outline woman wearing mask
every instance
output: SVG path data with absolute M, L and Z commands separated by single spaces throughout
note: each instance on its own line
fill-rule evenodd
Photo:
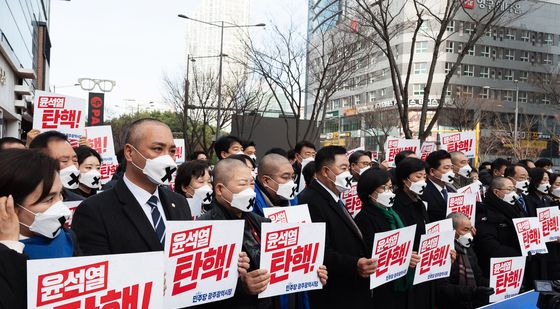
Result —
M 551 206 L 560 206 L 560 174 L 552 173 L 554 174 L 550 174 L 550 184 L 551 186 L 550 193 L 549 197 L 551 198 Z
M 209 163 L 206 161 L 197 160 L 193 161 L 189 161 L 179 165 L 176 177 L 174 191 L 188 198 L 193 199 L 201 203 L 201 211 L 204 212 L 208 210 L 212 200 L 212 194 L 213 192 L 211 184 L 211 176 Z M 190 205 L 191 207 L 191 211 L 195 216 L 195 213 L 199 213 L 199 211 L 193 211 L 193 208 L 199 205 Z
M 355 221 L 362 233 L 368 254 L 371 254 L 373 246 L 374 234 L 393 230 L 401 228 L 405 226 L 402 220 L 398 214 L 393 208 L 395 195 L 392 191 L 392 186 L 389 173 L 385 170 L 377 168 L 371 168 L 362 173 L 357 186 L 357 192 L 359 197 L 362 202 L 362 209 L 356 216 Z M 406 292 L 410 287 L 407 282 L 407 276 L 390 282 L 372 290 L 372 296 L 374 300 L 374 308 L 406 308 Z M 409 267 L 414 268 L 419 260 L 419 256 L 414 252 Z
M 547 207 L 551 206 L 551 201 L 549 195 L 551 192 L 551 188 L 549 176 L 548 172 L 542 168 L 534 168 L 529 170 L 529 176 L 530 180 L 527 198 L 528 207 L 532 207 L 534 212 L 538 208 Z
M 80 176 L 79 181 L 79 188 L 72 190 L 72 191 L 86 198 L 96 194 L 101 187 L 101 176 L 100 169 L 102 160 L 101 157 L 97 151 L 87 146 L 80 146 L 74 150 L 77 156 L 79 167 Z
M 69 230 L 63 228 L 63 224 L 70 217 L 70 211 L 62 202 L 62 184 L 58 173 L 59 163 L 46 155 L 30 150 L 13 149 L 0 152 L 0 308 L 25 308 L 26 276 L 25 272 L 27 259 L 39 259 L 78 256 L 80 252 L 75 235 Z

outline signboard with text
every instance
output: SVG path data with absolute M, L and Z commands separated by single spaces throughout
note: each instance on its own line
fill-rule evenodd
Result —
M 512 219 L 515 227 L 523 256 L 527 256 L 530 252 L 532 255 L 537 254 L 543 254 L 548 253 L 545 241 L 544 241 L 540 222 L 538 217 L 526 217 L 524 218 L 516 218 Z
M 410 150 L 416 153 L 416 157 L 420 157 L 420 139 L 404 139 L 392 137 L 388 137 L 385 146 L 385 158 L 390 167 L 395 167 L 394 157 L 400 152 L 404 150 Z
M 495 293 L 489 297 L 489 302 L 491 303 L 508 299 L 518 294 L 523 280 L 526 258 L 524 256 L 520 257 L 490 258 L 490 287 L 494 288 Z
M 455 233 L 448 231 L 444 231 L 439 233 L 421 235 L 418 255 L 420 255 L 420 261 L 416 266 L 415 271 L 414 284 L 419 284 L 423 282 L 449 277 L 451 269 L 451 257 L 450 253 L 454 246 L 454 239 Z
M 544 241 L 546 242 L 557 241 L 560 236 L 560 230 L 558 222 L 560 214 L 560 210 L 557 206 L 555 207 L 546 207 L 537 209 L 537 217 L 540 223 Z
M 475 226 L 476 212 L 476 193 L 448 193 L 446 216 L 454 212 L 459 212 L 464 214 L 470 219 L 472 226 Z
M 362 207 L 362 203 L 357 193 L 357 182 L 352 182 L 351 188 L 341 194 L 341 198 L 346 208 L 352 217 L 354 217 L 360 212 Z
M 307 204 L 301 204 L 303 205 L 298 205 L 282 207 L 269 207 L 263 208 L 263 212 L 265 217 L 270 219 L 274 223 L 310 223 L 312 222 Z
M 459 151 L 464 153 L 467 158 L 474 158 L 476 154 L 476 131 L 465 131 L 467 132 L 445 133 L 440 134 L 441 143 L 440 148 L 449 152 Z

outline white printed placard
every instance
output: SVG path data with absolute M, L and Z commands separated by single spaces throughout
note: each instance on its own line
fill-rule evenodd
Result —
M 117 169 L 119 165 L 117 159 L 114 155 L 113 157 L 103 157 L 102 160 L 100 169 L 101 177 L 101 184 L 105 184 L 111 180 Z
M 261 249 L 260 268 L 269 270 L 270 276 L 270 283 L 264 292 L 260 293 L 258 297 L 262 298 L 310 290 L 323 289 L 316 270 L 323 264 L 325 245 L 326 228 L 324 223 L 263 223 L 261 233 Z
M 476 183 L 472 183 L 472 184 L 457 189 L 457 193 L 472 193 L 476 194 L 476 202 L 480 202 L 482 201 L 481 192 L 481 185 L 480 185 Z
M 199 217 L 202 213 L 202 201 L 198 198 L 187 198 L 187 202 L 189 206 L 193 220 Z
M 374 240 L 372 253 L 372 257 L 378 259 L 378 265 L 377 269 L 370 277 L 370 289 L 374 288 L 399 278 L 405 276 L 408 270 L 411 258 L 416 228 L 416 224 L 411 226 L 386 232 L 378 233 L 374 234 Z
M 448 193 L 446 216 L 454 212 L 459 212 L 465 214 L 470 220 L 473 227 L 475 225 L 476 207 L 476 193 Z
M 347 151 L 346 156 L 349 157 L 355 152 L 358 151 L 365 151 L 365 148 L 363 147 L 357 147 L 357 148 Z
M 64 204 L 67 208 L 68 207 L 71 213 L 64 225 L 67 228 L 71 228 L 71 227 L 73 216 L 77 208 L 81 203 L 83 201 L 65 201 Z
M 85 131 L 87 136 L 90 147 L 97 151 L 102 158 L 109 157 L 114 157 L 116 156 L 114 148 L 113 136 L 112 129 L 110 125 L 104 125 L 102 126 L 97 126 L 85 127 Z
M 559 240 L 560 234 L 559 221 L 560 211 L 557 206 L 555 207 L 546 207 L 537 209 L 537 217 L 540 223 L 543 236 L 545 242 L 550 242 Z
M 310 223 L 312 222 L 307 204 L 303 204 L 299 205 L 290 206 L 282 207 L 269 207 L 263 208 L 263 212 L 265 217 L 270 219 L 274 223 Z
M 437 149 L 437 146 L 435 142 L 429 142 L 427 141 L 422 144 L 420 152 L 420 156 L 419 158 L 424 161 L 425 161 L 427 157 L 429 154 Z
M 175 147 L 176 145 L 175 159 L 177 164 L 181 164 L 186 161 L 185 155 L 186 157 L 185 148 L 185 143 L 184 139 L 174 139 Z
M 43 132 L 51 130 L 56 130 L 66 135 L 69 141 L 73 147 L 77 147 L 80 138 L 85 132 L 85 110 L 87 110 L 87 104 L 85 99 L 59 94 L 52 93 L 41 91 L 35 91 L 34 100 L 34 107 L 33 128 Z
M 440 133 L 441 143 L 440 148 L 449 152 L 459 151 L 465 154 L 466 158 L 474 158 L 476 154 L 476 131 L 464 131 L 466 132 L 444 133 Z
M 441 233 L 446 232 L 454 231 L 451 218 L 447 219 L 445 219 L 426 224 L 425 226 L 426 234 L 429 235 L 433 235 Z
M 357 182 L 352 182 L 350 189 L 346 191 L 341 194 L 341 198 L 346 208 L 352 217 L 354 217 L 360 212 L 362 207 L 362 203 L 357 193 Z
M 163 252 L 141 253 L 79 257 L 27 260 L 27 296 L 28 308 L 107 308 L 122 303 L 137 304 L 137 308 L 161 308 L 163 304 L 164 278 Z
M 416 156 L 420 158 L 420 143 L 421 143 L 419 139 L 404 139 L 392 137 L 389 137 L 385 144 L 385 155 L 387 162 L 391 167 L 395 167 L 394 159 L 397 154 L 402 151 L 406 150 L 410 150 L 415 152 Z
M 420 255 L 420 261 L 416 266 L 415 270 L 414 285 L 424 282 L 438 279 L 448 277 L 450 276 L 451 266 L 451 257 L 450 253 L 454 245 L 454 233 L 447 231 L 446 231 L 435 234 L 426 234 L 421 236 L 418 255 Z
M 504 300 L 516 296 L 519 292 L 523 279 L 525 267 L 526 257 L 520 257 L 490 258 L 490 287 L 494 288 L 495 293 L 489 297 L 489 302 L 492 303 Z
M 532 255 L 537 254 L 543 254 L 548 253 L 545 240 L 544 242 L 541 226 L 538 217 L 526 217 L 524 218 L 516 218 L 512 219 L 515 227 L 523 256 L 527 256 L 530 252 Z
M 170 221 L 166 222 L 165 253 L 165 266 L 167 277 L 167 289 L 165 297 L 165 308 L 173 308 L 186 307 L 223 300 L 234 296 L 238 277 L 237 264 L 242 247 L 244 220 L 217 220 L 215 221 Z

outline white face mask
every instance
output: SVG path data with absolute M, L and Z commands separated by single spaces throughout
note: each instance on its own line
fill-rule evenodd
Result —
M 418 195 L 422 195 L 427 184 L 425 180 L 418 180 L 420 181 L 412 182 L 411 181 L 411 186 L 410 184 L 409 189 L 413 192 Z
M 392 192 L 388 190 L 387 190 L 382 193 L 378 193 L 377 198 L 375 201 L 385 207 L 392 207 L 394 204 L 394 199 L 396 195 Z
M 193 198 L 201 201 L 202 204 L 207 205 L 205 204 L 209 204 L 212 202 L 212 198 L 213 188 L 208 185 L 204 185 L 201 187 L 196 189 L 190 188 L 194 190 Z
M 553 195 L 556 197 L 560 198 L 560 186 L 559 188 L 553 189 L 551 193 Z
M 100 189 L 101 187 L 101 181 L 100 183 L 101 177 L 101 173 L 97 170 L 93 169 L 85 173 L 81 173 L 80 176 L 80 180 L 79 178 L 80 183 L 92 189 Z
M 529 182 L 528 180 L 523 180 L 521 181 L 517 181 L 515 187 L 523 193 L 521 194 L 528 194 Z
M 548 194 L 550 191 L 550 189 L 551 185 L 547 183 L 541 183 L 537 188 L 538 191 L 544 194 Z
M 459 169 L 458 174 L 464 177 L 469 178 L 471 174 L 472 168 L 467 164 Z
M 359 170 L 358 174 L 361 175 L 367 170 L 371 167 L 368 166 L 366 167 L 365 167 Z
M 513 191 L 503 196 L 502 200 L 511 205 L 514 205 L 515 203 L 519 198 L 519 197 L 515 191 Z
M 454 180 L 455 175 L 453 171 L 451 170 L 442 175 L 441 179 L 444 183 L 451 184 L 455 181 Z
M 257 159 L 257 156 L 254 154 L 253 154 L 249 156 L 255 163 Z
M 244 152 L 240 150 L 241 151 L 236 152 L 235 155 L 244 155 Z
M 350 189 L 352 185 L 352 181 L 353 177 L 350 171 L 346 171 L 336 175 L 336 176 L 334 181 L 330 180 L 336 185 L 337 190 L 341 193 L 342 193 Z M 334 172 L 333 171 L 329 169 L 330 172 L 334 174 Z
M 71 165 L 61 170 L 60 171 L 60 178 L 64 188 L 71 189 L 77 189 L 79 186 L 80 180 L 79 182 L 80 173 L 78 169 L 77 169 L 75 165 Z
M 458 237 L 457 242 L 463 246 L 463 247 L 468 248 L 471 246 L 473 239 L 473 237 L 471 233 L 469 232 L 465 234 Z
M 30 231 L 48 238 L 55 238 L 59 233 L 67 219 L 71 216 L 71 212 L 68 207 L 64 205 L 63 201 L 59 201 L 54 204 L 45 211 L 41 213 L 35 213 L 31 211 L 20 205 L 19 206 L 26 211 L 35 215 L 34 220 L 30 226 L 28 226 L 20 222 L 21 225 L 28 227 Z
M 233 201 L 229 202 L 230 206 L 240 210 L 244 212 L 251 212 L 254 206 L 256 194 L 252 188 L 248 188 L 238 193 L 232 193 L 232 200 Z M 228 188 L 224 186 L 224 188 L 231 192 Z
M 546 171 L 551 174 L 555 172 L 551 169 L 547 169 Z
M 148 159 L 141 154 L 135 147 L 131 145 L 134 150 L 143 158 L 147 161 L 143 169 L 139 168 L 133 161 L 132 163 L 135 167 L 141 170 L 148 178 L 152 183 L 159 185 L 168 185 L 172 181 L 173 177 L 173 173 L 177 170 L 177 166 L 175 160 L 169 155 L 165 155 L 157 157 L 153 159 Z
M 290 200 L 294 198 L 295 196 L 296 191 L 297 187 L 294 181 L 292 180 L 291 180 L 286 183 L 280 184 L 274 180 L 275 179 L 269 178 L 278 185 L 278 189 L 276 190 L 276 194 L 280 197 L 286 200 Z M 269 187 L 269 188 L 273 190 L 273 189 Z

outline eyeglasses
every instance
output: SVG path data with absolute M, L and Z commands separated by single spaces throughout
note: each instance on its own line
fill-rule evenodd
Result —
M 98 86 L 100 90 L 104 92 L 108 92 L 112 91 L 112 90 L 116 84 L 116 82 L 111 80 L 105 80 L 86 78 L 79 78 L 78 81 L 80 85 L 81 88 L 86 91 L 90 91 L 94 89 L 96 85 Z
M 268 176 L 274 180 L 273 177 L 273 176 L 277 176 L 286 181 L 294 180 L 295 181 L 297 177 L 297 175 L 295 174 L 287 175 L 289 174 L 280 174 L 276 175 L 272 174 L 270 174 L 266 176 Z
M 368 166 L 372 167 L 370 166 L 372 166 L 372 162 L 371 161 L 369 162 L 358 162 L 359 165 Z
M 500 188 L 497 190 L 503 190 L 507 192 L 512 192 L 516 189 L 514 188 L 511 187 L 507 188 Z

